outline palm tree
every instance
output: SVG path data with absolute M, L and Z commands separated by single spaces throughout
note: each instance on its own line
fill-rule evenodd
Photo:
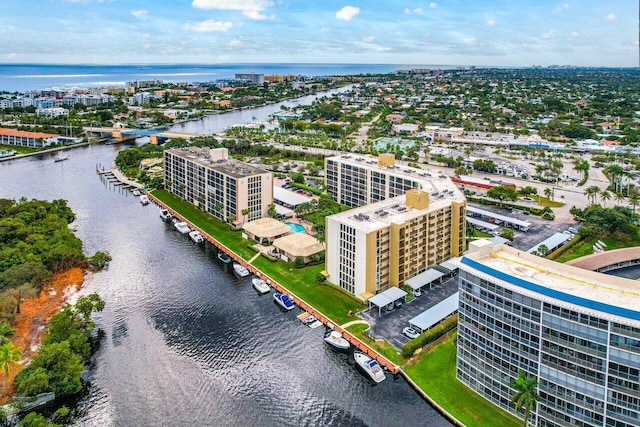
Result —
M 246 209 L 242 209 L 241 212 L 243 216 L 243 222 L 246 222 L 246 216 L 250 213 L 250 209 L 248 208 L 244 208 Z
M 531 410 L 534 409 L 540 398 L 536 390 L 538 383 L 537 379 L 533 376 L 528 376 L 524 370 L 520 370 L 518 378 L 515 379 L 510 382 L 509 386 L 515 390 L 515 392 L 511 400 L 515 407 L 515 410 L 519 412 L 523 407 L 525 410 L 525 414 L 523 427 L 526 427 L 529 419 Z
M 612 195 L 611 192 L 607 191 L 608 190 L 603 190 L 600 195 L 600 197 L 603 202 L 603 207 L 606 207 L 606 201 L 611 199 Z
M 613 194 L 616 201 L 617 206 L 621 205 L 619 204 L 624 201 L 624 196 L 621 192 Z
M 547 198 L 551 200 L 551 197 L 553 193 L 553 190 L 550 188 L 548 187 L 544 189 L 544 193 Z
M 6 382 L 10 375 L 11 367 L 17 365 L 22 355 L 22 349 L 14 347 L 13 343 L 8 342 L 0 346 L 0 368 L 4 374 L 3 391 L 6 390 Z
M 9 341 L 7 337 L 12 336 L 14 335 L 15 331 L 10 325 L 5 322 L 0 322 L 0 345 L 7 343 Z
M 633 207 L 633 211 L 635 214 L 635 209 L 637 205 L 640 201 L 640 197 L 638 194 L 634 193 L 631 193 L 628 198 L 631 203 Z

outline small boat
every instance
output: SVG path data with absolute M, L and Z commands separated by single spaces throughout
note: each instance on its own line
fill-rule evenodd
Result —
M 336 331 L 329 331 L 325 334 L 324 341 L 333 348 L 339 351 L 348 351 L 350 348 L 350 344 L 342 335 L 342 334 Z
M 193 242 L 198 244 L 203 242 L 204 241 L 204 237 L 197 231 L 191 231 L 190 233 L 189 231 L 189 236 Z
M 167 209 L 161 209 L 160 212 L 160 217 L 165 221 L 166 221 L 172 218 L 172 216 Z
M 238 263 L 233 263 L 233 265 L 234 273 L 240 278 L 247 277 L 250 273 L 250 272 L 247 268 L 242 265 Z
M 150 200 L 148 196 L 143 194 L 143 195 L 140 196 L 139 200 L 142 205 L 146 205 L 150 203 Z
M 288 295 L 279 293 L 275 293 L 274 298 L 275 302 L 285 310 L 288 311 L 292 310 L 295 306 L 295 305 L 291 299 Z
M 179 232 L 182 234 L 186 234 L 190 232 L 191 230 L 186 222 L 176 222 L 174 225 L 174 226 L 178 232 Z
M 377 383 L 384 381 L 386 377 L 382 368 L 377 361 L 365 354 L 360 352 L 354 352 L 354 358 L 357 366 L 359 366 L 371 379 Z
M 54 162 L 60 162 L 64 161 L 68 159 L 68 156 L 59 156 L 54 159 Z
M 314 316 L 310 314 L 305 311 L 297 316 L 303 324 L 310 328 L 314 329 L 318 327 L 322 326 L 322 322 L 321 322 Z
M 261 294 L 265 294 L 270 292 L 270 288 L 268 284 L 264 280 L 257 277 L 253 277 L 252 280 L 252 285 L 255 290 L 259 293 Z
M 227 264 L 231 262 L 231 258 L 225 253 L 223 252 L 219 252 L 218 255 L 218 259 L 224 263 Z
M 140 191 L 136 189 L 132 191 L 132 194 L 137 197 L 141 195 Z

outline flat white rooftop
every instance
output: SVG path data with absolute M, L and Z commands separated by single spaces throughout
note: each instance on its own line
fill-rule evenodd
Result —
M 640 326 L 640 282 L 632 280 L 585 270 L 538 257 L 505 245 L 488 245 L 476 252 L 468 254 L 459 259 L 451 260 L 461 269 L 483 277 L 526 295 L 563 306 L 570 306 L 577 311 L 585 312 L 618 321 L 631 322 Z
M 449 179 L 441 183 L 441 191 L 429 194 L 429 208 L 422 210 L 413 208 L 406 205 L 406 195 L 402 195 L 368 205 L 356 208 L 330 216 L 330 220 L 335 220 L 352 227 L 367 232 L 373 231 L 388 226 L 392 223 L 402 224 L 427 212 L 435 211 L 450 206 L 452 201 L 464 203 L 466 199 Z M 446 186 L 448 191 L 443 190 Z M 451 185 L 450 189 L 447 183 Z

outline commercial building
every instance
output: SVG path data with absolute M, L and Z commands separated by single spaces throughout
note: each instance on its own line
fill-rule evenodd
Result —
M 503 245 L 495 246 L 485 240 L 472 243 L 468 254 L 453 263 L 459 265 L 459 316 L 457 346 L 457 378 L 489 401 L 513 413 L 514 409 L 510 402 L 514 393 L 508 384 L 523 370 L 538 381 L 539 402 L 531 417 L 531 424 L 540 427 L 563 426 L 604 426 L 627 427 L 640 425 L 640 289 L 637 281 L 610 276 L 554 262 Z
M 247 81 L 257 85 L 261 85 L 265 82 L 265 78 L 264 74 L 248 73 L 243 73 L 241 74 L 235 74 L 235 79 L 238 80 Z
M 39 132 L 29 132 L 3 128 L 0 128 L 0 144 L 5 145 L 13 145 L 34 148 L 43 148 L 58 143 L 58 135 Z
M 435 183 L 452 182 L 439 172 L 395 165 L 395 158 L 393 154 L 380 154 L 377 158 L 369 155 L 347 154 L 339 156 L 325 158 L 325 182 L 328 194 L 336 201 L 350 207 L 359 207 L 405 194 L 408 189 L 419 189 L 438 196 L 439 188 Z M 460 194 L 456 188 L 456 193 Z
M 215 149 L 192 147 L 164 150 L 165 188 L 172 193 L 201 208 L 221 220 L 226 221 L 233 215 L 236 223 L 243 223 L 267 216 L 268 207 L 273 201 L 273 174 L 267 170 L 230 158 L 226 148 Z M 248 213 L 244 216 L 243 211 Z
M 402 287 L 407 279 L 425 271 L 432 265 L 462 254 L 465 247 L 465 197 L 445 175 L 428 181 L 429 191 L 410 189 L 403 195 L 326 217 L 326 272 L 328 280 L 360 298 L 365 300 L 391 287 Z

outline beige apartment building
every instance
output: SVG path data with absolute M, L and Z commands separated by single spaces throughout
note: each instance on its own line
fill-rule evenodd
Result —
M 165 188 L 172 193 L 201 208 L 223 221 L 227 221 L 233 215 L 237 224 L 266 217 L 269 205 L 273 202 L 273 175 L 270 171 L 230 158 L 226 148 L 184 147 L 164 151 Z M 248 210 L 248 214 L 242 215 L 244 210 Z
M 446 176 L 439 176 L 429 181 L 430 191 L 411 189 L 402 195 L 326 217 L 326 273 L 329 281 L 364 300 L 393 286 L 404 287 L 405 281 L 425 271 L 432 265 L 462 254 L 465 247 L 466 202 L 464 196 Z

